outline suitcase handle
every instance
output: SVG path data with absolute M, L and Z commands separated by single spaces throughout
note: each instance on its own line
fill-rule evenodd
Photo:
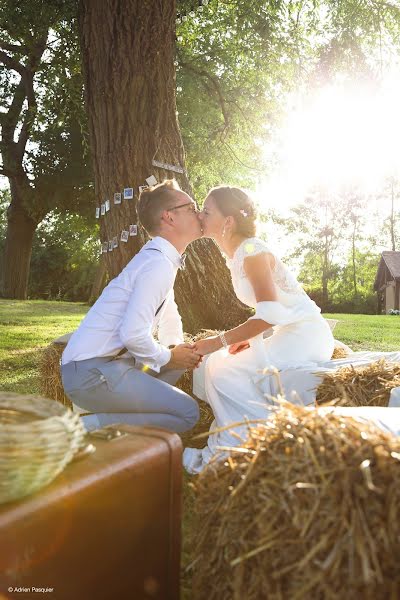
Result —
M 107 425 L 106 427 L 88 432 L 85 437 L 86 442 L 89 438 L 99 439 L 107 441 L 112 441 L 116 439 L 120 439 L 128 435 L 128 433 L 122 432 L 117 429 L 109 429 Z M 88 443 L 84 443 L 74 456 L 71 462 L 78 461 L 83 459 L 93 454 L 96 450 L 96 446 L 90 442 Z

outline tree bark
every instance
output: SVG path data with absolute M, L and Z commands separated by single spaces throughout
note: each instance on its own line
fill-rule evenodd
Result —
M 89 305 L 95 304 L 94 303 L 101 293 L 105 285 L 107 277 L 106 263 L 103 254 L 100 258 L 99 263 L 97 267 L 94 281 L 92 287 L 89 299 Z
M 3 269 L 3 288 L 2 293 L 3 297 L 23 300 L 27 298 L 27 290 L 33 239 L 37 225 L 37 222 L 28 213 L 24 206 L 15 182 L 11 182 L 11 186 L 12 201 L 7 211 L 7 231 L 5 245 Z
M 395 213 L 394 206 L 395 200 L 394 183 L 392 178 L 391 185 L 391 206 L 390 225 L 390 229 L 391 241 L 392 251 L 396 251 L 395 230 Z
M 97 207 L 110 200 L 110 211 L 100 218 L 101 243 L 108 242 L 117 236 L 118 247 L 105 255 L 109 275 L 114 278 L 147 240 L 144 232 L 138 226 L 138 236 L 129 237 L 127 244 L 120 240 L 122 230 L 128 230 L 130 224 L 137 224 L 136 204 L 139 185 L 145 185 L 146 178 L 153 174 L 158 181 L 175 176 L 183 189 L 190 192 L 190 186 L 185 172 L 180 174 L 152 166 L 152 161 L 157 160 L 165 164 L 185 167 L 184 149 L 177 119 L 175 91 L 175 27 L 176 9 L 174 0 L 160 0 L 156 3 L 144 0 L 80 0 L 79 11 L 80 35 L 91 148 L 93 160 Z M 220 253 L 213 242 L 202 240 L 188 248 L 187 269 L 177 277 L 176 296 L 186 331 L 196 331 L 199 327 L 226 328 L 243 321 L 247 313 L 234 295 L 228 271 Z M 114 204 L 113 195 L 128 187 L 134 187 L 135 196 L 133 200 L 122 200 L 121 204 Z

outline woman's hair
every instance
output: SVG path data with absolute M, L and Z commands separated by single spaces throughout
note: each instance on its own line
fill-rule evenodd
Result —
M 247 193 L 240 188 L 221 185 L 212 188 L 207 195 L 212 197 L 219 211 L 225 216 L 231 216 L 235 219 L 237 233 L 247 238 L 256 236 L 256 223 L 257 215 L 254 203 Z

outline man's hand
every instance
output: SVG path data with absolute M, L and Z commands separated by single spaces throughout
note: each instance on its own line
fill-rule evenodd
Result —
M 193 369 L 199 366 L 203 357 L 194 349 L 194 344 L 185 343 L 177 345 L 171 350 L 171 357 L 170 361 L 165 365 L 170 369 Z
M 229 353 L 232 354 L 236 354 L 250 347 L 249 341 L 242 341 L 237 343 L 229 345 Z

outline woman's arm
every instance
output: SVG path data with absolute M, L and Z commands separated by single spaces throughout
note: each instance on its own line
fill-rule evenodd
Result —
M 264 301 L 276 301 L 277 297 L 272 275 L 272 269 L 274 268 L 275 260 L 271 254 L 262 253 L 244 258 L 244 269 L 247 277 L 252 285 L 257 303 Z M 261 319 L 253 319 L 248 320 L 237 327 L 225 332 L 225 338 L 228 345 L 235 344 L 239 342 L 245 341 L 261 333 L 272 326 L 272 325 Z M 195 347 L 196 351 L 203 355 L 216 351 L 222 347 L 222 343 L 218 335 L 196 342 Z

